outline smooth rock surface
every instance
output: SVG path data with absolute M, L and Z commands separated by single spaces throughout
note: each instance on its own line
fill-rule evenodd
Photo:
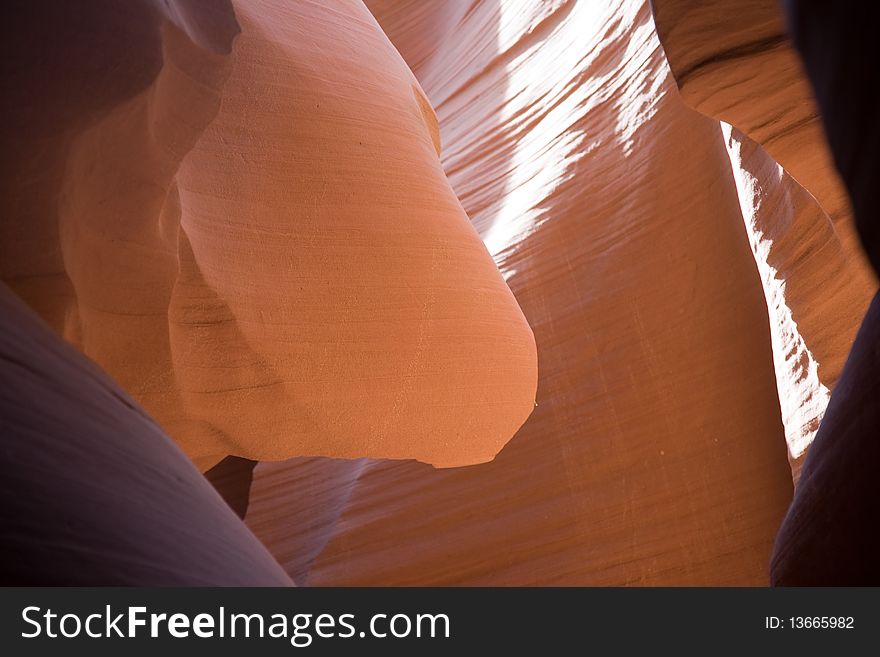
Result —
M 760 145 L 757 149 L 746 144 L 742 154 L 753 162 L 741 169 L 738 147 L 731 154 L 740 193 L 745 216 L 755 218 L 750 231 L 753 243 L 764 245 L 756 251 L 756 261 L 767 283 L 780 400 L 795 479 L 827 404 L 828 391 L 834 389 L 862 319 L 878 285 L 855 233 L 851 205 L 832 158 L 823 132 L 819 112 L 801 62 L 786 32 L 780 3 L 757 0 L 651 0 L 657 31 L 683 100 L 700 112 L 729 124 L 743 137 Z M 776 185 L 771 182 L 773 161 L 785 171 L 776 175 L 784 184 Z M 760 183 L 758 169 L 766 170 L 765 183 Z M 809 193 L 796 189 L 799 183 Z
M 413 69 L 436 110 L 441 128 L 444 167 L 456 192 L 506 278 L 536 335 L 539 357 L 538 407 L 511 443 L 489 464 L 444 471 L 409 462 L 344 462 L 316 459 L 257 465 L 247 522 L 300 584 L 763 584 L 774 534 L 793 490 L 775 381 L 767 306 L 744 223 L 721 125 L 684 106 L 663 56 L 646 3 L 622 1 L 608 4 L 584 2 L 370 2 L 371 9 Z M 300 532 L 305 517 L 313 529 Z
M 777 5 L 763 1 L 385 0 L 315 1 L 86 0 L 79 4 L 10 1 L 0 11 L 13 32 L 0 41 L 5 95 L 0 114 L 0 362 L 3 458 L 4 580 L 11 583 L 170 584 L 765 585 L 774 536 L 798 484 L 772 556 L 771 581 L 780 584 L 862 584 L 877 581 L 877 501 L 869 467 L 877 458 L 878 304 L 874 271 L 880 263 L 874 193 L 877 83 L 859 70 L 872 56 L 869 21 L 856 22 L 842 5 L 789 1 L 792 29 L 807 69 L 789 44 Z M 283 569 L 235 516 L 245 520 Z
M 3 585 L 226 586 L 290 586 L 286 574 L 180 450 L 127 394 L 96 366 L 59 337 L 4 286 L 0 285 L 0 464 L 0 522 L 4 528 L 0 548 L 0 581 Z
M 12 3 L 3 9 L 21 33 L 4 44 L 4 89 L 12 89 L 4 106 L 3 209 L 0 278 L 133 395 L 204 471 L 229 455 L 255 460 L 310 455 L 416 458 L 442 467 L 490 461 L 535 407 L 536 357 L 531 329 L 451 188 L 439 162 L 436 117 L 414 77 L 362 3 L 349 1 L 337 7 L 321 2 L 166 3 L 89 1 L 79 8 L 69 4 Z M 53 44 L 47 56 L 40 55 L 45 40 Z

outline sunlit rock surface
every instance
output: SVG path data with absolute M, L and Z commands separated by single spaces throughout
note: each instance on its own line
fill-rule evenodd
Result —
M 12 90 L 5 137 L 0 278 L 133 395 L 203 470 L 229 454 L 250 459 L 280 459 L 303 455 L 414 458 L 440 466 L 485 462 L 501 450 L 535 406 L 536 358 L 533 336 L 516 302 L 449 185 L 438 158 L 437 119 L 414 77 L 363 4 L 271 1 L 209 4 L 90 1 L 81 10 L 53 2 L 46 17 L 37 3 L 13 3 L 4 10 L 21 26 L 4 59 L 12 64 L 3 88 Z M 40 37 L 53 40 L 47 57 Z
M 657 31 L 683 100 L 700 112 L 735 126 L 730 139 L 732 164 L 736 176 L 744 214 L 768 296 L 780 400 L 795 478 L 824 412 L 829 390 L 834 389 L 858 327 L 876 288 L 876 279 L 856 238 L 849 199 L 831 157 L 811 89 L 798 56 L 787 36 L 780 3 L 757 0 L 652 0 Z
M 3 287 L 0 337 L 6 491 L 2 512 L 12 530 L 5 580 L 25 583 L 766 585 L 772 546 L 773 583 L 864 583 L 876 580 L 876 532 L 864 528 L 877 511 L 868 464 L 876 461 L 876 301 L 846 359 L 877 283 L 862 250 L 877 267 L 872 118 L 877 85 L 866 85 L 851 72 L 870 57 L 870 41 L 838 7 L 791 0 L 803 69 L 774 2 L 664 0 L 409 0 L 177 2 L 88 0 L 80 4 L 11 1 L 1 11 L 16 30 L 3 40 L 0 271 Z
M 737 126 L 728 130 L 731 156 L 747 224 L 768 295 L 780 400 L 795 474 L 800 477 L 795 498 L 778 537 L 772 561 L 772 582 L 785 585 L 865 585 L 880 582 L 876 556 L 880 540 L 876 526 L 878 504 L 872 473 L 878 454 L 877 382 L 880 378 L 877 343 L 880 332 L 876 297 L 866 316 L 865 311 L 876 289 L 875 272 L 880 264 L 875 185 L 878 170 L 874 161 L 877 136 L 873 112 L 877 104 L 877 76 L 866 63 L 873 58 L 877 9 L 869 4 L 854 13 L 847 4 L 794 0 L 786 2 L 653 0 L 657 29 L 684 99 L 700 111 Z M 822 211 L 811 209 L 789 174 L 814 197 Z M 775 159 L 782 186 L 768 185 L 774 166 L 767 155 Z M 792 35 L 804 64 L 786 32 Z M 740 130 L 762 145 L 758 148 Z
M 451 183 L 506 278 L 535 333 L 539 356 L 538 406 L 521 431 L 491 464 L 440 472 L 414 463 L 302 460 L 257 466 L 247 521 L 300 584 L 766 584 L 770 545 L 792 492 L 764 292 L 744 223 L 738 191 L 722 126 L 685 106 L 659 45 L 648 4 L 572 2 L 370 2 L 370 8 L 412 68 L 440 120 L 443 163 Z

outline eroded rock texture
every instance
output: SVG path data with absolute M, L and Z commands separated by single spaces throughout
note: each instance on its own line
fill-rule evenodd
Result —
M 719 0 L 652 0 L 657 30 L 683 99 L 697 110 L 734 126 L 733 146 L 731 154 L 750 235 L 756 246 L 756 260 L 764 275 L 770 310 L 780 400 L 795 477 L 824 412 L 829 390 L 833 391 L 863 315 L 876 289 L 876 280 L 857 241 L 849 199 L 830 155 L 813 95 L 799 58 L 786 33 L 782 12 L 778 3 L 753 0 L 726 2 Z M 784 171 L 772 174 L 773 165 L 784 167 Z M 784 184 L 773 185 L 774 174 Z
M 0 512 L 3 528 L 0 580 L 5 584 L 155 585 L 290 585 L 289 578 L 175 445 L 127 394 L 93 363 L 62 341 L 60 333 L 101 361 L 139 398 L 150 403 L 167 353 L 153 313 L 169 287 L 160 285 L 161 273 L 174 269 L 174 236 L 161 211 L 175 167 L 216 110 L 228 54 L 238 28 L 230 4 L 217 1 L 208 13 L 199 2 L 10 2 L 3 5 L 2 74 L 0 269 L 9 286 L 0 284 L 0 467 L 3 473 Z M 8 288 L 44 316 L 47 327 Z
M 301 460 L 257 466 L 247 521 L 298 582 L 316 584 L 764 584 L 771 544 L 791 491 L 764 294 L 743 222 L 738 190 L 720 124 L 687 108 L 680 97 L 656 36 L 649 8 L 642 2 L 370 2 L 371 9 L 412 68 L 436 110 L 441 125 L 443 163 L 453 187 L 499 265 L 535 333 L 539 356 L 538 406 L 521 431 L 491 464 L 440 472 L 414 463 Z
M 859 583 L 876 578 L 876 533 L 862 531 L 878 513 L 866 467 L 876 456 L 877 305 L 871 307 L 846 367 L 843 362 L 877 284 L 857 241 L 878 264 L 873 204 L 874 95 L 852 71 L 870 54 L 867 32 L 852 40 L 843 8 L 792 2 L 794 28 L 831 139 L 827 149 L 810 89 L 774 2 L 742 0 L 637 0 L 409 0 L 177 2 L 88 0 L 80 4 L 7 2 L 3 24 L 17 27 L 2 43 L 4 96 L 0 164 L 0 276 L 3 280 L 0 344 L 5 472 L 3 515 L 11 532 L 4 579 L 25 582 L 192 584 L 764 584 L 775 534 L 801 477 L 773 557 L 773 582 Z M 164 434 L 170 435 L 227 500 L 225 504 Z M 234 515 L 245 519 L 281 567 Z M 119 383 L 62 342 L 61 335 Z
M 864 312 L 876 289 L 874 269 L 880 264 L 874 191 L 877 169 L 872 160 L 877 138 L 872 112 L 877 103 L 876 76 L 866 64 L 873 58 L 870 28 L 877 16 L 875 8 L 805 1 L 789 1 L 787 27 L 780 4 L 745 0 L 740 2 L 653 0 L 657 29 L 684 99 L 698 110 L 733 124 L 763 146 L 759 149 L 735 129 L 730 131 L 731 156 L 749 230 L 768 296 L 780 399 L 796 477 L 803 455 L 815 435 L 793 503 L 778 538 L 772 566 L 773 581 L 782 584 L 870 584 L 880 578 L 875 556 L 880 540 L 875 529 L 879 506 L 867 464 L 876 460 L 880 422 L 876 410 L 877 382 L 880 376 L 876 355 L 878 340 L 876 297 L 866 317 Z M 804 193 L 788 183 L 775 189 L 760 180 L 773 168 L 763 150 L 779 164 L 811 193 L 821 207 L 820 213 L 803 201 Z M 802 53 L 807 75 L 786 32 L 786 26 Z M 824 420 L 829 388 L 833 391 Z M 851 341 L 860 324 L 858 340 Z
M 232 456 L 228 456 L 219 463 L 204 473 L 207 479 L 221 495 L 226 502 L 240 518 L 244 518 L 247 512 L 253 478 L 253 470 L 256 465 L 255 461 Z
M 880 581 L 880 567 L 877 556 L 880 545 L 880 498 L 876 491 L 873 467 L 880 456 L 880 297 L 876 296 L 863 322 L 820 429 L 805 462 L 800 485 L 779 534 L 773 557 L 771 576 L 774 583 L 784 585 L 877 585 Z M 874 59 L 875 39 L 872 29 L 880 15 L 873 4 L 855 13 L 845 4 L 830 4 L 803 0 L 787 3 L 790 28 L 804 60 L 821 111 L 832 153 L 851 197 L 860 236 L 874 269 L 880 271 L 880 238 L 875 183 L 880 173 L 875 156 L 880 136 L 874 117 L 880 80 L 869 64 Z
M 280 459 L 302 454 L 414 458 L 445 467 L 487 461 L 507 442 L 535 406 L 536 358 L 533 336 L 513 297 L 452 190 L 439 162 L 436 118 L 418 83 L 362 3 L 244 2 L 235 7 L 223 3 L 93 2 L 80 8 L 49 2 L 48 19 L 37 3 L 13 3 L 3 7 L 18 35 L 3 46 L 9 119 L 4 125 L 2 254 L 0 275 L 26 302 L 134 395 L 203 470 L 229 454 L 250 459 Z M 68 52 L 68 41 L 83 51 Z
M 291 583 L 281 568 L 186 457 L 133 400 L 92 363 L 67 344 L 7 289 L 0 285 L 0 434 L 4 440 L 0 455 L 0 521 L 4 531 L 0 547 L 0 580 L 4 585 L 229 586 L 283 586 Z
M 762 0 L 652 0 L 656 28 L 683 99 L 695 109 L 733 125 L 763 146 L 770 156 L 815 196 L 833 222 L 846 254 L 860 261 L 852 265 L 855 270 L 864 256 L 856 250 L 849 199 L 829 152 L 816 105 L 801 63 L 786 33 L 783 16 L 779 3 Z M 860 275 L 870 280 L 871 274 L 865 269 Z

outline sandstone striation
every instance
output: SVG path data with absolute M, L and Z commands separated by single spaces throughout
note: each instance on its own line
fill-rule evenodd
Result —
M 877 581 L 876 551 L 879 539 L 869 519 L 877 516 L 877 501 L 865 464 L 876 460 L 876 403 L 878 313 L 876 299 L 864 315 L 876 290 L 878 254 L 873 185 L 875 167 L 870 156 L 874 130 L 869 108 L 875 106 L 876 86 L 862 63 L 871 58 L 870 20 L 876 12 L 853 14 L 850 6 L 794 0 L 787 3 L 653 0 L 657 29 L 684 100 L 700 111 L 735 125 L 764 148 L 749 145 L 743 135 L 731 130 L 733 168 L 741 154 L 754 162 L 742 168 L 741 195 L 752 198 L 753 235 L 759 269 L 763 268 L 771 315 L 779 392 L 796 477 L 803 470 L 794 501 L 777 539 L 771 579 L 778 584 L 862 585 Z M 791 199 L 786 204 L 760 182 L 757 160 L 770 156 L 786 169 L 779 176 L 793 176 L 818 202 L 823 212 L 797 210 L 810 205 Z M 792 34 L 801 52 L 797 53 L 787 33 Z M 782 3 L 788 7 L 788 21 L 783 20 Z M 805 192 L 785 184 L 799 198 Z
M 780 585 L 877 585 L 880 581 L 880 570 L 876 557 L 880 542 L 876 519 L 880 513 L 880 503 L 873 476 L 873 465 L 880 455 L 880 444 L 877 439 L 880 422 L 880 297 L 875 296 L 863 321 L 812 448 L 804 462 L 802 479 L 776 541 L 771 567 L 771 580 Z M 875 46 L 874 25 L 879 17 L 875 5 L 856 15 L 847 5 L 799 0 L 786 3 L 790 29 L 803 59 L 818 102 L 834 160 L 849 193 L 860 238 L 875 272 L 880 272 L 880 236 L 877 229 L 877 200 L 874 185 L 879 172 L 874 155 L 880 134 L 873 115 L 878 99 L 877 73 L 864 65 L 872 59 Z
M 442 467 L 490 460 L 535 407 L 536 359 L 533 336 L 513 297 L 452 191 L 439 163 L 436 118 L 419 85 L 366 8 L 356 1 L 336 8 L 320 3 L 270 1 L 210 4 L 90 1 L 81 9 L 53 2 L 47 18 L 36 4 L 14 3 L 6 8 L 12 23 L 25 23 L 3 59 L 13 64 L 3 88 L 15 90 L 4 125 L 2 278 L 44 318 L 130 392 L 203 470 L 229 455 L 250 459 L 280 459 L 303 454 L 420 459 Z M 40 56 L 46 39 L 55 44 L 48 57 Z M 67 41 L 83 51 L 65 52 Z
M 5 3 L 0 118 L 0 465 L 3 469 L 4 583 L 199 585 L 759 585 L 778 584 L 863 584 L 878 580 L 871 466 L 876 459 L 879 304 L 875 296 L 880 259 L 874 205 L 876 81 L 856 72 L 871 56 L 870 21 L 856 25 L 845 7 L 803 0 L 785 2 L 796 50 L 786 34 L 783 10 L 767 0 L 345 0 L 155 0 Z
M 4 529 L 0 551 L 0 580 L 4 585 L 227 586 L 285 586 L 291 583 L 281 568 L 186 457 L 142 409 L 101 370 L 67 344 L 4 286 L 0 286 L 0 433 L 4 442 L 0 454 L 0 520 Z
M 740 147 L 734 146 L 731 156 L 745 215 L 755 245 L 757 266 L 765 273 L 779 392 L 794 475 L 798 477 L 800 465 L 824 413 L 829 391 L 834 389 L 860 323 L 878 285 L 856 237 L 850 202 L 826 143 L 816 103 L 799 58 L 787 36 L 780 4 L 758 0 L 722 1 L 651 0 L 657 31 L 683 100 L 699 111 L 736 127 L 734 142 L 744 143 L 744 154 L 752 163 L 741 163 Z M 757 167 L 784 181 L 778 192 L 758 179 Z M 748 141 L 758 142 L 760 149 L 748 145 Z M 770 173 L 775 164 L 781 172 Z
M 439 472 L 415 463 L 365 462 L 356 465 L 315 459 L 257 465 L 247 521 L 299 584 L 765 584 L 771 544 L 792 488 L 775 379 L 767 307 L 747 235 L 725 139 L 719 123 L 693 111 L 680 99 L 645 3 L 507 2 L 370 2 L 370 7 L 412 68 L 436 110 L 441 128 L 444 167 L 454 188 L 506 278 L 535 333 L 539 356 L 538 406 L 517 436 L 490 464 Z M 300 533 L 305 517 L 313 529 Z

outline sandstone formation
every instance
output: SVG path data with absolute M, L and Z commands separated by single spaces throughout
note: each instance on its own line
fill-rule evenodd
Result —
M 815 101 L 799 59 L 787 36 L 780 3 L 763 0 L 651 0 L 657 31 L 683 99 L 697 110 L 735 126 L 759 144 L 819 201 L 835 227 L 836 239 L 849 258 L 854 259 L 847 274 L 857 280 L 859 292 L 874 286 L 873 277 L 855 243 L 850 203 L 827 147 Z M 871 296 L 859 300 L 866 307 Z
M 362 3 L 244 2 L 234 8 L 226 4 L 140 2 L 120 3 L 92 0 L 71 20 L 71 7 L 52 2 L 48 21 L 36 4 L 14 3 L 3 10 L 24 27 L 4 59 L 17 64 L 3 84 L 12 94 L 3 168 L 3 238 L 0 276 L 50 323 L 133 394 L 203 470 L 229 454 L 250 459 L 280 459 L 303 454 L 421 459 L 441 467 L 487 461 L 507 442 L 534 407 L 536 369 L 534 340 L 522 313 L 452 191 L 439 163 L 436 119 L 416 80 Z M 67 41 L 85 45 L 71 55 L 62 48 Z M 46 39 L 56 43 L 48 58 L 41 55 Z
M 444 165 L 453 187 L 499 265 L 535 333 L 539 356 L 538 407 L 518 434 L 491 464 L 440 472 L 415 463 L 302 460 L 256 467 L 248 523 L 300 584 L 766 584 L 770 547 L 792 489 L 775 381 L 767 307 L 743 221 L 738 191 L 720 124 L 687 108 L 678 94 L 645 2 L 456 2 L 369 2 L 379 21 L 412 68 L 436 110 L 441 126 Z
M 362 3 L 291 3 L 272 0 L 235 6 L 242 30 L 220 112 L 183 164 L 179 178 L 182 230 L 197 266 L 179 278 L 170 309 L 172 343 L 181 353 L 177 373 L 187 407 L 207 420 L 234 444 L 231 453 L 255 459 L 280 459 L 296 454 L 416 458 L 443 467 L 491 460 L 534 408 L 536 368 L 533 336 L 510 292 L 453 193 L 438 160 L 437 120 L 415 79 Z M 205 323 L 224 322 L 213 336 L 205 336 Z M 209 313 L 204 312 L 206 289 L 211 296 Z
M 765 0 L 339 0 L 154 0 L 14 1 L 4 5 L 3 104 L 0 114 L 0 409 L 5 527 L 3 583 L 353 585 L 734 585 L 868 583 L 878 579 L 870 464 L 877 455 L 880 305 L 874 300 L 880 254 L 874 217 L 875 86 L 855 73 L 871 53 L 869 31 L 836 5 L 788 0 L 789 22 L 806 67 L 786 35 L 782 9 Z
M 760 0 L 697 0 L 652 0 L 657 31 L 683 99 L 696 110 L 734 126 L 763 148 L 746 147 L 755 166 L 760 158 L 770 170 L 778 162 L 786 191 L 774 192 L 748 172 L 738 185 L 744 198 L 756 194 L 749 181 L 757 182 L 757 203 L 743 199 L 757 210 L 750 234 L 763 245 L 764 254 L 756 253 L 757 265 L 772 277 L 775 301 L 768 296 L 777 363 L 777 380 L 795 476 L 824 412 L 828 389 L 833 391 L 863 315 L 876 289 L 876 280 L 856 239 L 849 200 L 828 150 L 815 101 L 799 58 L 788 38 L 779 3 Z
M 877 428 L 880 423 L 880 375 L 880 297 L 875 297 L 862 325 L 839 383 L 832 396 L 820 429 L 804 463 L 802 475 L 794 499 L 777 538 L 771 565 L 771 580 L 775 585 L 796 586 L 876 586 L 880 583 L 880 567 L 877 562 L 880 534 L 875 521 L 880 512 L 872 466 L 880 456 Z
M 746 227 L 764 289 L 769 314 L 771 339 L 779 400 L 794 480 L 798 479 L 803 458 L 817 431 L 849 347 L 851 333 L 858 325 L 862 290 L 854 288 L 851 265 L 841 248 L 834 228 L 826 214 L 811 195 L 795 181 L 758 145 L 735 128 L 722 124 Z
M 119 586 L 240 585 L 282 586 L 291 584 L 284 572 L 187 458 L 130 397 L 92 363 L 68 345 L 7 289 L 0 285 L 0 434 L 4 440 L 0 455 L 0 520 L 4 529 L 0 551 L 0 580 L 5 585 L 115 585 Z
M 870 476 L 863 464 L 875 461 L 878 419 L 874 405 L 879 367 L 875 355 L 878 337 L 876 301 L 862 322 L 877 283 L 864 252 L 877 270 L 879 262 L 874 209 L 872 143 L 875 87 L 863 64 L 872 57 L 868 29 L 875 10 L 854 14 L 849 6 L 795 0 L 788 2 L 790 22 L 786 25 L 780 4 L 754 0 L 741 2 L 653 0 L 657 29 L 684 99 L 700 111 L 735 125 L 762 145 L 733 148 L 753 160 L 773 158 L 803 185 L 821 205 L 822 213 L 797 211 L 804 204 L 776 198 L 760 181 L 756 161 L 742 180 L 740 190 L 758 190 L 751 229 L 759 268 L 764 271 L 770 309 L 780 398 L 791 454 L 800 458 L 816 436 L 791 509 L 778 538 L 773 559 L 773 581 L 782 584 L 870 584 L 880 577 L 875 557 L 880 538 L 872 528 L 879 509 Z M 799 44 L 809 77 L 785 31 L 789 30 Z M 785 194 L 804 194 L 787 183 Z M 824 420 L 829 388 L 834 391 Z M 852 338 L 861 323 L 860 335 L 853 346 Z M 801 458 L 792 463 L 798 476 Z M 858 227 L 862 243 L 857 243 L 854 226 Z M 746 142 L 731 130 L 733 141 Z
M 253 470 L 256 465 L 255 461 L 232 456 L 228 456 L 204 473 L 205 477 L 220 494 L 233 511 L 241 518 L 245 517 L 248 507 L 253 476 Z
M 801 482 L 776 542 L 771 569 L 772 582 L 784 585 L 880 585 L 880 567 L 877 560 L 880 536 L 876 520 L 880 515 L 880 500 L 875 489 L 874 466 L 880 456 L 880 296 L 875 296 L 862 324 L 815 441 L 804 464 Z M 874 185 L 879 173 L 875 158 L 880 132 L 873 117 L 880 89 L 877 72 L 864 64 L 873 60 L 875 45 L 874 27 L 879 13 L 874 5 L 863 6 L 858 14 L 844 3 L 833 4 L 801 0 L 787 2 L 789 25 L 805 63 L 818 102 L 834 160 L 849 192 L 861 240 L 875 271 L 880 272 L 880 235 L 877 228 L 877 199 Z

